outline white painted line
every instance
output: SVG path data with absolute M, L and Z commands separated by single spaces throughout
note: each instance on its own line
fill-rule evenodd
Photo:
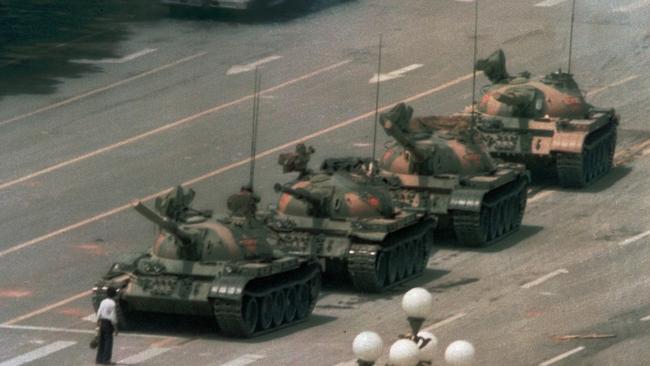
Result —
M 527 202 L 528 204 L 536 202 L 556 193 L 556 191 L 551 190 L 547 190 L 536 194 L 530 198 L 528 198 Z
M 426 331 L 430 331 L 441 327 L 451 323 L 467 315 L 466 313 L 459 313 L 457 314 L 452 316 L 448 318 L 433 324 L 429 326 L 422 329 L 422 330 Z
M 7 325 L 1 324 L 0 329 L 27 330 L 51 332 L 60 333 L 83 334 L 93 334 L 97 333 L 94 330 L 86 329 L 60 328 L 56 327 L 32 326 L 26 325 Z M 123 332 L 118 335 L 121 337 L 151 338 L 156 339 L 178 339 L 178 337 L 167 336 L 161 335 L 147 334 L 133 333 L 125 333 Z
M 640 319 L 640 321 L 646 322 L 644 321 L 650 321 L 650 315 L 648 316 L 646 316 Z
M 157 51 L 157 49 L 152 49 L 148 48 L 143 50 L 133 53 L 120 58 L 110 58 L 91 60 L 93 59 L 81 59 L 71 60 L 71 62 L 85 64 L 119 64 L 127 62 L 143 56 L 150 53 Z
M 195 54 L 173 62 L 153 69 L 117 82 L 110 84 L 64 100 L 35 110 L 0 122 L 0 126 L 20 120 L 53 109 L 60 107 L 85 98 L 125 84 L 130 82 L 156 73 L 206 55 L 208 52 L 201 52 L 196 54 Z
M 632 75 L 602 87 L 594 89 L 586 93 L 586 97 L 591 97 L 604 91 L 610 88 L 622 85 L 623 84 L 636 79 L 639 78 L 639 75 Z
M 263 355 L 251 354 L 247 354 L 232 360 L 220 365 L 221 366 L 245 366 L 265 358 L 265 356 Z
M 455 0 L 456 2 L 467 3 L 472 3 L 476 0 Z
M 619 243 L 619 246 L 625 246 L 632 243 L 642 239 L 648 236 L 650 236 L 650 230 L 647 231 L 642 233 L 641 233 L 625 240 Z
M 616 8 L 614 11 L 617 12 L 629 12 L 640 9 L 649 5 L 650 5 L 650 0 L 640 0 L 630 4 Z
M 44 357 L 61 350 L 70 347 L 78 342 L 72 341 L 58 341 L 45 346 L 41 347 L 6 361 L 0 363 L 0 366 L 19 366 L 33 361 Z
M 91 290 L 87 290 L 55 303 L 21 316 L 12 319 L 1 324 L 2 326 L 14 324 L 23 320 L 34 316 L 39 315 L 50 310 L 81 298 L 89 295 L 93 292 Z
M 564 359 L 568 357 L 585 349 L 585 346 L 581 346 L 561 354 L 555 357 L 545 361 L 539 364 L 539 366 L 548 366 Z
M 536 286 L 548 280 L 561 274 L 565 274 L 570 273 L 565 269 L 559 269 L 555 271 L 554 271 L 535 280 L 527 283 L 521 286 L 521 288 L 526 289 Z
M 372 145 L 369 143 L 353 143 L 353 146 L 356 147 L 368 147 Z
M 97 317 L 96 313 L 93 313 L 89 315 L 82 318 L 82 320 L 95 323 L 97 322 Z
M 124 146 L 131 144 L 140 140 L 165 131 L 191 122 L 205 116 L 252 99 L 255 96 L 251 94 L 240 98 L 211 108 L 173 122 L 103 147 L 79 156 L 69 159 L 32 173 L 0 184 L 0 190 L 5 189 L 9 187 L 37 177 L 42 175 L 47 174 L 65 167 Z M 266 94 L 316 76 L 351 62 L 351 60 L 347 60 L 325 67 L 261 91 L 260 95 Z M 1 257 L 4 252 L 0 252 Z
M 166 352 L 170 350 L 170 348 L 151 348 L 139 353 L 118 361 L 118 364 L 127 364 L 125 365 L 137 364 L 143 362 Z
M 235 65 L 229 68 L 226 74 L 229 75 L 233 75 L 252 71 L 256 68 L 262 65 L 282 58 L 282 56 L 276 55 L 271 56 L 267 57 L 248 64 L 240 65 Z
M 374 83 L 386 81 L 403 77 L 406 73 L 417 69 L 422 67 L 422 64 L 413 64 L 408 66 L 407 66 L 397 70 L 392 71 L 386 74 L 380 74 L 379 77 L 376 73 L 369 81 L 369 83 Z
M 536 4 L 535 3 L 535 7 L 551 7 L 562 3 L 568 0 L 545 0 Z
M 0 252 L 0 258 L 7 255 L 43 242 L 49 239 L 103 219 L 131 208 L 131 203 L 126 204 L 98 214 L 30 240 L 10 247 Z M 337 123 L 331 126 L 302 137 L 277 146 L 260 153 L 256 155 L 256 161 L 265 157 L 295 146 L 297 143 L 309 141 L 326 134 L 371 117 L 377 112 L 373 110 L 357 116 Z M 395 103 L 409 103 L 453 86 L 472 78 L 472 74 L 469 73 L 440 85 L 403 99 Z M 250 157 L 222 167 L 182 183 L 181 185 L 185 187 L 224 173 L 225 172 L 250 163 Z M 140 199 L 142 201 L 147 201 L 155 198 L 170 192 L 173 188 L 169 187 L 161 191 Z M 394 106 L 394 102 L 380 108 L 379 113 L 388 110 Z M 32 315 L 28 314 L 17 318 L 18 320 L 11 320 L 9 324 L 23 319 Z M 270 92 L 273 88 L 266 90 Z M 89 290 L 83 294 L 89 293 Z M 345 63 L 352 61 L 348 60 Z

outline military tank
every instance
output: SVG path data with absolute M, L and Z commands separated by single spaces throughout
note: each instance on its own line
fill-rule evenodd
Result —
M 280 236 L 283 250 L 290 254 L 318 256 L 327 278 L 343 274 L 350 279 L 356 289 L 363 292 L 380 292 L 419 275 L 426 267 L 432 248 L 435 219 L 425 213 L 400 209 L 392 201 L 389 183 L 382 177 L 375 175 L 369 167 L 370 159 L 350 158 L 325 159 L 319 171 L 314 172 L 307 168 L 309 156 L 315 149 L 299 144 L 295 153 L 281 154 L 279 161 L 285 172 L 299 172 L 298 178 L 290 183 L 275 185 L 275 190 L 281 193 L 275 212 L 269 224 Z
M 531 170 L 544 176 L 555 172 L 562 187 L 585 187 L 607 173 L 612 168 L 616 142 L 619 118 L 614 109 L 597 108 L 587 103 L 572 74 L 559 70 L 539 78 L 531 78 L 530 73 L 524 72 L 513 77 L 507 73 L 505 55 L 502 50 L 498 50 L 487 58 L 476 61 L 476 67 L 488 77 L 491 83 L 483 88 L 483 95 L 477 109 L 483 115 L 477 126 L 485 137 L 486 145 L 493 156 L 509 161 L 525 163 Z
M 413 118 L 413 108 L 402 103 L 380 115 L 379 123 L 394 140 L 387 143 L 385 151 L 379 162 L 380 175 L 397 178 L 401 189 L 394 191 L 394 199 L 402 203 L 427 212 L 438 217 L 438 228 L 443 233 L 453 233 L 461 245 L 484 246 L 494 242 L 517 230 L 522 222 L 527 199 L 527 187 L 530 179 L 529 174 L 523 165 L 514 163 L 499 163 L 493 159 L 483 145 L 481 135 L 473 126 L 473 116 L 465 114 L 449 116 L 432 116 Z
M 194 197 L 194 192 L 178 186 L 175 191 L 155 203 L 158 214 L 138 201 L 132 203 L 134 209 L 161 229 L 150 251 L 129 262 L 113 264 L 107 274 L 93 288 L 93 305 L 97 308 L 110 286 L 118 290 L 118 313 L 120 326 L 127 325 L 134 312 L 150 312 L 213 316 L 221 332 L 229 336 L 251 337 L 291 325 L 308 317 L 314 308 L 320 289 L 321 272 L 317 259 L 307 256 L 287 255 L 274 248 L 272 234 L 263 221 L 255 216 L 255 205 L 258 199 L 248 188 L 230 197 L 228 204 L 232 214 L 218 218 L 212 218 L 211 212 L 194 210 L 189 205 Z

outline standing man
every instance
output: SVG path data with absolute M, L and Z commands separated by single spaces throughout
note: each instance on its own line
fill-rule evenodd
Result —
M 99 341 L 96 358 L 96 364 L 111 364 L 113 341 L 113 336 L 118 334 L 117 327 L 116 304 L 115 299 L 117 293 L 115 288 L 109 287 L 106 293 L 108 297 L 101 302 L 97 312 L 97 320 L 99 328 Z

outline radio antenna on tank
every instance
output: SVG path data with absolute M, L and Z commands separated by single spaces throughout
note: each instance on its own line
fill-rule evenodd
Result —
M 572 47 L 573 39 L 574 28 L 575 12 L 575 7 L 576 1 L 574 0 L 572 2 L 571 23 L 570 30 L 569 47 L 568 64 L 567 73 L 571 74 Z
M 377 123 L 378 125 L 379 106 L 380 88 L 381 78 L 381 67 L 382 45 L 382 33 L 379 34 L 378 55 L 377 73 L 376 82 L 376 93 L 374 123 L 373 131 L 372 152 L 372 158 L 371 162 L 375 163 L 374 162 L 376 157 Z
M 256 144 L 258 127 L 259 115 L 260 90 L 261 82 L 261 75 L 256 66 L 254 76 L 254 84 L 253 107 L 252 129 L 251 142 L 250 169 L 249 184 L 251 190 L 253 190 L 254 184 L 254 176 L 256 156 Z
M 476 94 L 476 65 L 477 59 L 478 25 L 478 6 L 479 0 L 475 0 L 475 5 L 474 28 L 473 63 L 472 70 L 473 68 L 472 77 L 472 104 L 471 115 L 472 113 L 471 120 L 474 126 L 475 118 Z

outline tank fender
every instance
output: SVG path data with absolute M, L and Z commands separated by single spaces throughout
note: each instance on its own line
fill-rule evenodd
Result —
M 584 142 L 587 135 L 586 132 L 558 132 L 554 135 L 551 147 L 551 151 L 554 152 L 577 153 L 581 153 L 583 149 Z
M 483 198 L 487 191 L 486 190 L 470 189 L 456 189 L 452 192 L 451 196 L 448 209 L 453 210 L 476 212 L 480 211 Z
M 243 276 L 225 276 L 216 279 L 212 282 L 208 296 L 210 298 L 215 298 L 238 301 L 242 296 L 245 287 L 251 279 L 251 278 Z

